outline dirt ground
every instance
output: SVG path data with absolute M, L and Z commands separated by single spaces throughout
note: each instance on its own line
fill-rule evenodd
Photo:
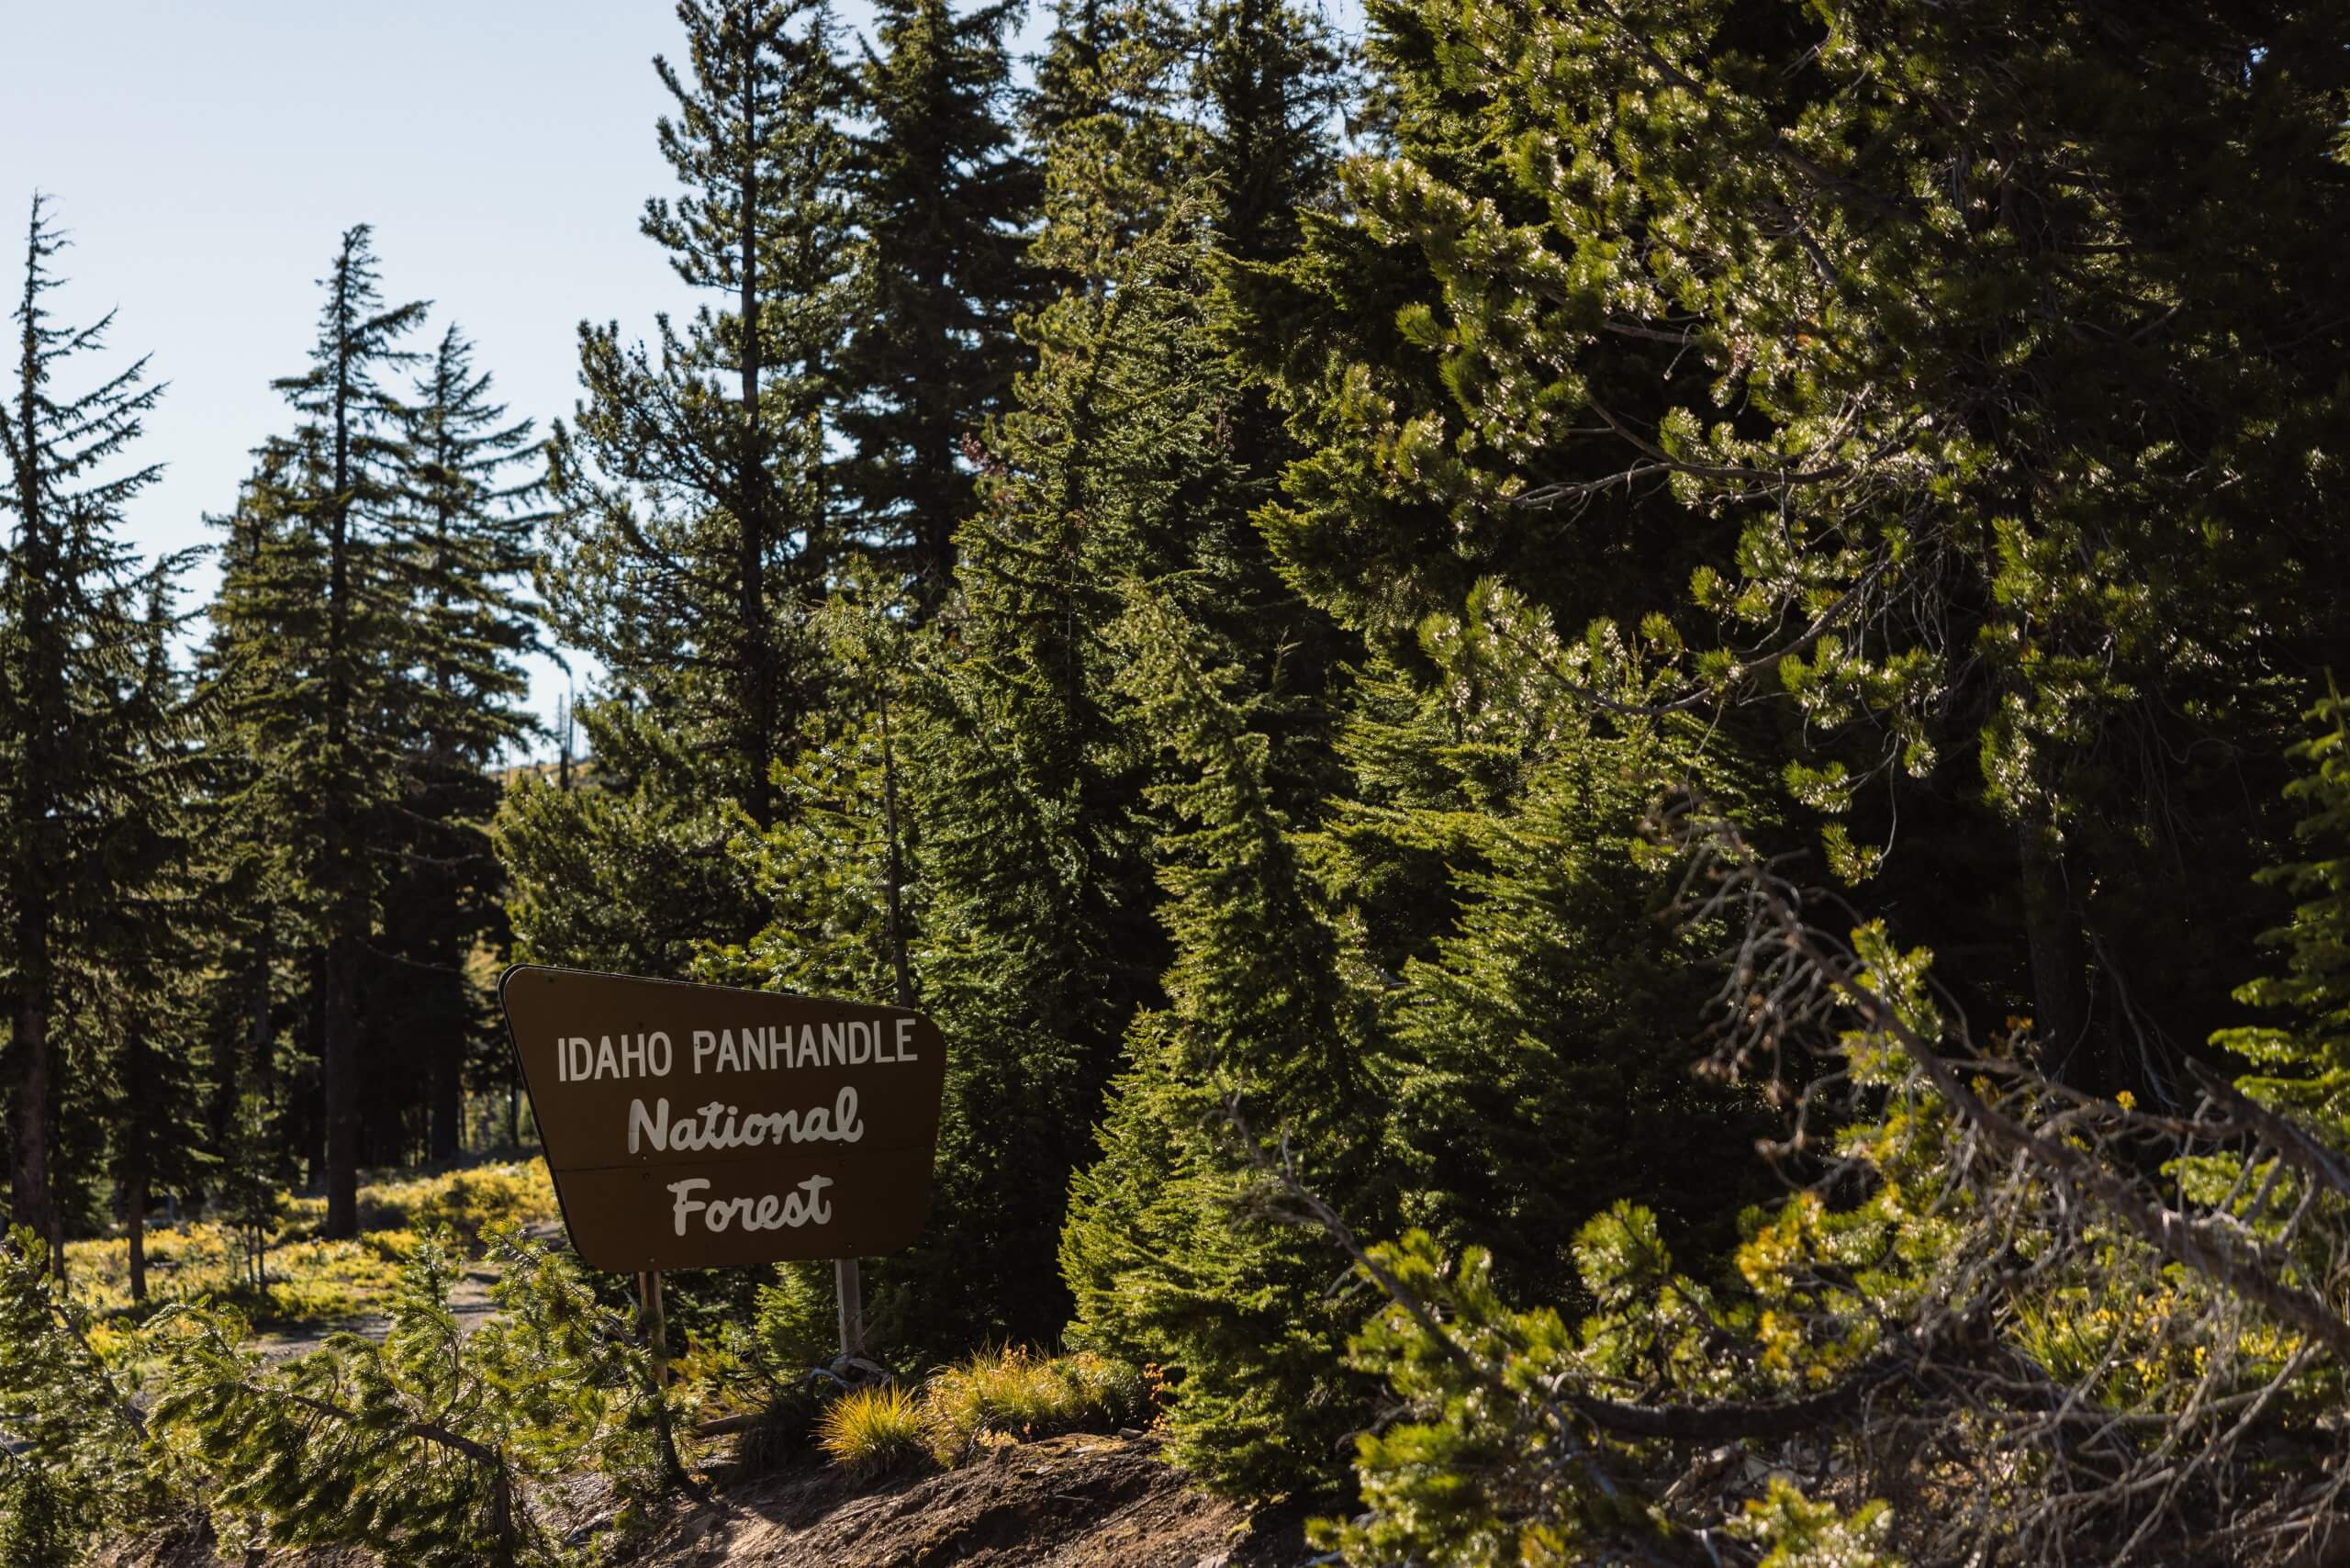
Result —
M 994 1449 L 988 1457 L 958 1470 L 861 1487 L 834 1470 L 812 1468 L 749 1483 L 703 1505 L 683 1508 L 624 1562 L 631 1568 L 683 1568 L 700 1563 L 750 1564 L 764 1568 L 1293 1568 L 1307 1558 L 1297 1528 L 1251 1520 L 1246 1510 L 1199 1493 L 1162 1462 L 1149 1439 L 1076 1435 Z
M 697 1568 L 725 1563 L 755 1568 L 1300 1568 L 1311 1559 L 1295 1518 L 1261 1518 L 1200 1493 L 1159 1458 L 1157 1442 L 1144 1437 L 1073 1435 L 1001 1448 L 963 1469 L 863 1483 L 814 1462 L 730 1487 L 705 1501 L 677 1499 L 654 1530 L 611 1561 L 615 1568 Z M 230 1568 L 199 1534 L 185 1532 L 118 1546 L 96 1558 L 96 1568 Z M 377 1568 L 371 1556 L 315 1553 L 270 1557 L 266 1568 Z

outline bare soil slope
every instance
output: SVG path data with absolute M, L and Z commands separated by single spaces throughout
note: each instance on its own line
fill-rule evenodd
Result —
M 762 1568 L 1297 1568 L 1310 1558 L 1295 1519 L 1262 1518 L 1199 1492 L 1160 1459 L 1156 1442 L 1147 1438 L 1074 1435 L 995 1449 L 988 1457 L 958 1470 L 863 1482 L 814 1463 L 730 1487 L 705 1501 L 678 1499 L 654 1530 L 613 1561 L 626 1568 L 698 1568 L 720 1563 Z M 99 1568 L 230 1568 L 201 1538 L 184 1534 L 124 1544 L 99 1557 Z M 272 1556 L 267 1568 L 375 1568 L 373 1562 L 348 1553 Z

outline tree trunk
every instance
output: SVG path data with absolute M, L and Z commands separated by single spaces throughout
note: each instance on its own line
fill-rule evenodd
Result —
M 330 1239 L 356 1238 L 357 1233 L 356 1197 L 359 1126 L 356 1062 L 358 945 L 352 936 L 340 932 L 330 940 L 325 968 L 324 1025 L 321 1058 L 325 1130 L 324 1161 L 328 1204 L 323 1236 Z
M 449 1020 L 444 1026 L 435 1028 L 431 1050 L 428 1151 L 430 1159 L 437 1164 L 453 1161 L 462 1152 L 463 1094 L 461 1038 L 454 1020 Z
M 2070 904 L 2061 859 L 2047 853 L 2041 830 L 2027 823 L 2020 831 L 2020 855 L 2026 931 L 2038 1031 L 2046 1051 L 2045 1068 L 2061 1081 L 2083 1089 L 2094 1089 L 2101 1079 L 2099 1056 L 2090 1039 L 2086 946 L 2077 915 Z
M 57 1233 L 50 1179 L 49 1136 L 51 1067 L 46 998 L 41 989 L 28 982 L 17 997 L 14 1012 L 15 1047 L 17 1058 L 17 1091 L 12 1143 L 11 1220 L 51 1243 L 50 1269 L 62 1275 L 62 1257 L 54 1245 Z
M 144 1225 L 147 1202 L 147 1179 L 140 1160 L 125 1182 L 125 1220 L 128 1243 L 129 1291 L 133 1304 L 144 1302 L 147 1294 L 146 1261 L 144 1250 Z
M 740 543 L 737 568 L 744 704 L 744 764 L 747 769 L 744 806 L 761 829 L 771 826 L 774 813 L 768 769 L 775 735 L 777 664 L 765 599 L 765 569 L 769 525 L 764 453 L 764 428 L 760 405 L 763 351 L 757 246 L 757 109 L 755 85 L 755 40 L 746 27 L 741 38 L 743 137 L 738 174 L 738 257 L 740 333 L 738 365 L 741 429 L 734 488 Z

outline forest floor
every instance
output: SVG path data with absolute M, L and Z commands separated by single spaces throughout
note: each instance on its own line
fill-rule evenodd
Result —
M 615 1568 L 695 1568 L 721 1564 L 757 1568 L 1298 1568 L 1310 1560 L 1297 1516 L 1258 1515 L 1201 1493 L 1160 1457 L 1154 1439 L 1129 1433 L 1112 1436 L 1069 1435 L 993 1448 L 988 1459 L 954 1470 L 864 1481 L 813 1460 L 719 1490 L 704 1500 L 675 1498 L 645 1534 L 606 1560 Z M 344 1551 L 221 1557 L 206 1533 L 193 1530 L 119 1544 L 97 1555 L 92 1568 L 390 1568 L 371 1553 Z M 583 1495 L 577 1507 L 592 1522 L 598 1499 Z
M 268 1363 L 279 1362 L 320 1348 L 335 1333 L 355 1333 L 379 1341 L 388 1330 L 389 1318 L 382 1313 L 362 1312 L 347 1318 L 297 1321 L 255 1333 L 251 1343 Z M 495 1263 L 475 1260 L 450 1284 L 448 1305 L 463 1333 L 470 1333 L 496 1311 L 489 1289 L 500 1276 Z M 543 1241 L 560 1234 L 560 1226 L 527 1226 L 527 1233 Z
M 990 1449 L 988 1458 L 948 1472 L 864 1484 L 834 1468 L 811 1463 L 727 1490 L 702 1503 L 680 1504 L 633 1552 L 614 1559 L 629 1568 L 681 1568 L 706 1563 L 748 1564 L 762 1568 L 922 1568 L 948 1563 L 978 1568 L 1292 1568 L 1308 1557 L 1295 1520 L 1252 1518 L 1244 1508 L 1201 1493 L 1159 1456 L 1156 1440 L 1134 1433 L 1113 1436 L 1070 1435 Z
M 778 1470 L 715 1485 L 703 1497 L 672 1497 L 642 1533 L 597 1559 L 613 1568 L 695 1568 L 720 1563 L 775 1568 L 1294 1568 L 1310 1561 L 1298 1513 L 1260 1516 L 1202 1492 L 1161 1457 L 1156 1439 L 1133 1429 L 1111 1435 L 1076 1433 L 989 1448 L 984 1458 L 953 1470 L 923 1469 L 863 1479 L 809 1451 L 786 1461 Z M 216 1226 L 157 1229 L 150 1242 L 162 1299 L 240 1295 L 254 1321 L 253 1347 L 273 1363 L 315 1350 L 336 1332 L 380 1338 L 389 1326 L 381 1307 L 410 1244 L 398 1224 L 445 1223 L 463 1239 L 495 1219 L 512 1220 L 543 1240 L 562 1232 L 542 1163 L 486 1164 L 427 1178 L 388 1178 L 362 1191 L 366 1233 L 357 1243 L 308 1241 L 315 1201 L 297 1200 L 294 1238 L 274 1249 L 267 1294 L 236 1291 L 231 1245 Z M 364 1551 L 219 1554 L 207 1529 L 198 1524 L 106 1547 L 90 1562 L 101 1568 L 396 1568 Z M 121 1241 L 71 1244 L 77 1294 L 102 1312 L 129 1313 Z M 612 1504 L 600 1479 L 583 1478 L 548 1501 L 550 1519 L 582 1545 L 610 1526 Z M 466 1331 L 492 1317 L 496 1262 L 471 1257 L 452 1282 L 449 1305 Z
M 241 1246 L 229 1227 L 214 1219 L 152 1225 L 146 1233 L 150 1298 L 135 1306 L 128 1294 L 128 1243 L 118 1236 L 67 1243 L 67 1273 L 74 1298 L 108 1324 L 127 1323 L 173 1301 L 206 1300 L 243 1312 L 272 1360 L 314 1347 L 332 1332 L 352 1330 L 381 1336 L 386 1321 L 381 1310 L 418 1244 L 418 1227 L 444 1227 L 468 1253 L 479 1250 L 477 1238 L 490 1224 L 510 1220 L 543 1240 L 561 1234 L 553 1188 L 542 1159 L 506 1158 L 424 1175 L 387 1172 L 362 1184 L 357 1197 L 362 1235 L 347 1241 L 320 1239 L 325 1204 L 317 1196 L 292 1196 L 266 1259 L 266 1283 L 257 1288 L 246 1282 Z M 476 1260 L 455 1287 L 460 1316 L 487 1316 L 487 1286 L 496 1276 Z

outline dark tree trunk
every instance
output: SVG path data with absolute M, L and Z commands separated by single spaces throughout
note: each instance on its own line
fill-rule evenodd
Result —
M 773 822 L 772 787 L 768 776 L 777 704 L 777 664 L 765 599 L 765 573 L 769 525 L 760 396 L 763 353 L 757 246 L 757 107 L 755 91 L 755 43 L 747 27 L 742 35 L 743 142 L 739 173 L 738 252 L 740 335 L 738 367 L 741 427 L 735 486 L 740 543 L 738 567 L 744 709 L 745 811 L 763 830 Z
M 463 1040 L 455 1020 L 438 1021 L 433 1031 L 430 1062 L 428 1151 L 431 1161 L 442 1163 L 454 1160 L 462 1152 L 463 1092 Z
M 17 996 L 13 1013 L 17 1065 L 12 1148 L 11 1219 L 52 1244 L 51 1270 L 62 1273 L 62 1257 L 55 1246 L 58 1232 L 50 1181 L 48 1114 L 51 1094 L 51 1060 L 45 992 L 29 984 Z
M 2099 1087 L 2104 1065 L 2090 1036 L 2087 954 L 2079 920 L 2068 895 L 2062 861 L 2045 852 L 2040 830 L 2028 823 L 2020 831 L 2020 855 L 2027 941 L 2038 1033 L 2044 1045 L 2047 1070 L 2063 1082 L 2087 1090 Z
M 321 1073 L 324 1104 L 324 1159 L 328 1207 L 323 1235 L 329 1238 L 353 1238 L 357 1234 L 356 1197 L 359 1132 L 356 1034 L 358 946 L 352 936 L 338 932 L 329 946 L 325 969 L 324 1024 Z
M 122 1159 L 120 1168 L 128 1251 L 129 1288 L 132 1303 L 143 1302 L 146 1295 L 146 1261 L 144 1250 L 144 1227 L 151 1170 L 151 1143 L 159 1124 L 155 1075 L 148 1044 L 136 1024 L 129 1025 L 124 1043 L 123 1086 L 127 1113 L 120 1128 Z
M 144 1226 L 147 1203 L 147 1181 L 142 1161 L 134 1159 L 132 1169 L 125 1182 L 125 1222 L 128 1243 L 129 1291 L 133 1304 L 144 1302 L 147 1294 L 146 1263 L 144 1249 Z

